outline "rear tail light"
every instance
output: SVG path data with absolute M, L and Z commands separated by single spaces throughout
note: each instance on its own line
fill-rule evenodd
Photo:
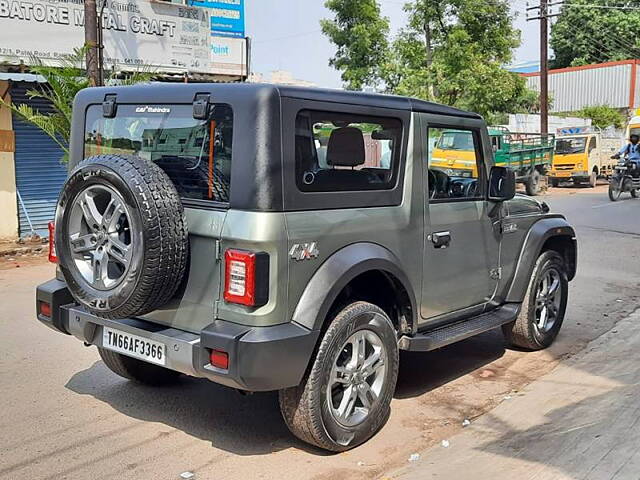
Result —
M 46 302 L 40 301 L 38 306 L 39 311 L 38 313 L 46 317 L 51 318 L 51 306 L 50 304 Z
M 212 350 L 210 354 L 210 361 L 211 365 L 219 369 L 228 370 L 229 362 L 228 353 L 223 351 L 217 350 Z
M 268 300 L 269 254 L 262 252 L 253 252 L 241 250 L 230 249 L 225 251 L 225 281 L 224 300 L 229 303 L 233 303 L 256 307 L 266 304 Z
M 48 258 L 50 262 L 54 263 L 58 263 L 58 258 L 56 254 L 54 237 L 55 231 L 55 226 L 54 222 L 49 222 L 48 225 L 49 239 L 48 243 L 49 247 L 49 253 Z

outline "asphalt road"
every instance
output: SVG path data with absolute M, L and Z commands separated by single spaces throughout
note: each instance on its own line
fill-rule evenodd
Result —
M 604 185 L 595 189 L 557 189 L 543 197 L 555 211 L 564 212 L 577 229 L 580 249 L 578 276 L 571 285 L 568 315 L 556 345 L 544 352 L 530 353 L 505 350 L 499 332 L 491 332 L 435 352 L 404 355 L 392 415 L 384 429 L 366 445 L 340 455 L 330 455 L 306 446 L 290 435 L 280 418 L 275 393 L 245 396 L 203 380 L 185 378 L 178 386 L 156 389 L 136 385 L 111 374 L 99 359 L 95 348 L 84 348 L 77 340 L 52 332 L 34 319 L 34 286 L 52 276 L 52 266 L 40 262 L 0 261 L 0 479 L 178 479 L 181 472 L 194 472 L 197 479 L 330 479 L 383 477 L 386 472 L 407 462 L 411 453 L 441 442 L 461 429 L 462 420 L 476 418 L 553 367 L 608 330 L 640 304 L 640 200 L 629 199 L 613 204 L 608 201 Z

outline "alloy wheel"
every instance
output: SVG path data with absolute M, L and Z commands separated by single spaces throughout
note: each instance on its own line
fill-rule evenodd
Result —
M 329 410 L 336 421 L 343 426 L 351 427 L 362 423 L 379 400 L 384 384 L 388 360 L 386 350 L 382 341 L 376 333 L 365 328 L 352 334 L 339 351 L 333 362 L 326 393 Z
M 92 185 L 79 193 L 74 200 L 69 225 L 69 239 L 70 251 L 75 265 L 85 281 L 98 290 L 112 289 L 122 281 L 129 269 L 133 253 L 133 247 L 130 214 L 123 198 L 113 189 L 104 185 Z

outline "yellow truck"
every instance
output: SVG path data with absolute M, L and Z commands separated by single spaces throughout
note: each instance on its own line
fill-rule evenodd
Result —
M 587 184 L 591 187 L 595 187 L 599 177 L 607 178 L 614 173 L 614 168 L 618 161 L 610 158 L 621 148 L 622 142 L 621 137 L 609 137 L 591 127 L 580 127 L 572 129 L 561 129 L 556 139 L 555 153 L 551 169 L 548 173 L 549 183 L 556 188 L 562 182 L 571 180 L 575 185 Z
M 547 172 L 553 162 L 554 142 L 555 135 L 551 134 L 528 133 L 510 132 L 507 128 L 500 126 L 487 127 L 493 150 L 495 164 L 513 169 L 516 175 L 516 182 L 524 184 L 527 194 L 533 196 L 538 194 L 541 179 Z M 435 139 L 435 143 L 432 147 L 431 167 L 443 171 L 449 176 L 464 177 L 478 177 L 476 156 L 472 135 L 469 131 L 457 130 L 444 130 L 439 138 Z

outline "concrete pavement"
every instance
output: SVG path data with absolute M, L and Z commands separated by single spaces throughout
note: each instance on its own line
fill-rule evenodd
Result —
M 584 351 L 562 364 L 551 373 L 539 379 L 474 422 L 461 433 L 449 439 L 449 447 L 435 446 L 421 453 L 420 459 L 389 476 L 397 480 L 438 479 L 545 480 L 637 480 L 640 476 L 640 362 L 640 310 L 619 323 L 614 329 L 589 344 Z

